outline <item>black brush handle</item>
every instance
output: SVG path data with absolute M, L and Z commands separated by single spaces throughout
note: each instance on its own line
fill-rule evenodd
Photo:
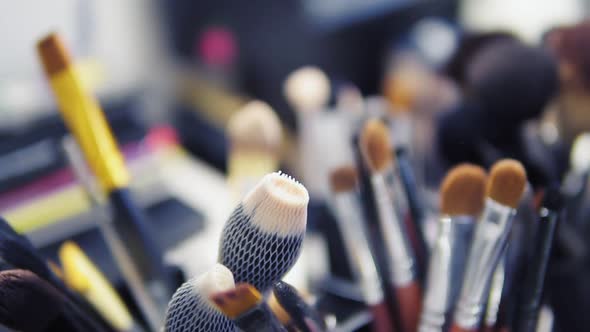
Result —
M 425 237 L 423 231 L 424 207 L 418 191 L 418 187 L 410 161 L 407 154 L 407 150 L 402 147 L 398 147 L 395 151 L 398 169 L 403 188 L 406 195 L 409 210 L 416 238 L 416 250 L 420 265 L 419 273 L 422 275 L 423 269 L 428 259 L 428 252 Z
M 245 332 L 287 332 L 286 328 L 284 328 L 278 319 L 274 315 L 266 304 L 262 303 L 260 305 L 235 319 L 233 320 L 241 330 Z
M 407 197 L 409 209 L 413 219 L 418 223 L 422 221 L 424 217 L 423 205 L 418 193 L 418 189 L 413 170 L 407 155 L 405 148 L 400 147 L 395 150 L 397 163 L 402 183 Z
M 129 189 L 125 188 L 120 188 L 110 192 L 109 197 L 113 210 L 113 223 L 114 227 L 134 262 L 138 266 L 143 278 L 150 284 L 159 289 L 152 289 L 151 292 L 161 293 L 163 297 L 170 298 L 174 290 L 171 281 L 171 277 L 168 273 L 163 261 L 163 255 L 148 227 L 147 218 L 142 211 L 134 202 Z
M 326 331 L 326 325 L 319 312 L 312 307 L 303 300 L 295 288 L 291 285 L 283 281 L 278 281 L 273 287 L 273 292 L 278 302 L 289 315 L 296 326 L 303 332 L 315 332 L 315 330 Z M 313 327 L 308 322 L 312 323 Z
M 515 332 L 534 332 L 536 328 L 539 311 L 541 304 L 544 284 L 556 228 L 560 215 L 560 209 L 555 210 L 544 207 L 540 209 L 540 216 L 539 227 L 535 243 L 535 248 L 533 252 L 537 254 L 532 261 L 525 274 L 524 289 L 516 319 Z

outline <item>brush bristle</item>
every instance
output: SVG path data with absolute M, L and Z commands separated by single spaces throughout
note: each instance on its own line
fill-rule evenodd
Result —
M 281 236 L 299 235 L 305 232 L 307 221 L 307 207 L 309 199 L 308 193 L 305 187 L 288 175 L 279 171 L 266 175 L 245 197 L 242 202 L 245 213 L 251 216 L 252 222 L 261 230 L 267 233 L 274 234 Z
M 257 306 L 263 299 L 259 291 L 253 286 L 249 284 L 243 283 L 238 285 L 237 285 L 235 289 L 229 290 L 224 292 L 213 294 L 210 298 L 213 303 L 218 307 L 220 311 L 224 313 L 228 318 L 232 319 L 236 318 Z
M 24 270 L 10 270 L 0 272 L 0 323 L 6 326 L 17 330 L 28 331 L 42 331 L 58 316 L 63 308 L 64 298 L 55 288 L 30 271 Z
M 316 67 L 308 66 L 297 69 L 287 77 L 284 86 L 284 94 L 288 102 L 298 111 L 318 111 L 322 109 L 329 99 L 331 91 L 329 79 L 322 70 Z
M 360 149 L 368 168 L 373 172 L 378 172 L 382 171 L 391 165 L 393 157 L 392 152 L 392 145 L 389 136 L 389 131 L 386 125 L 381 121 L 377 119 L 369 119 L 363 127 L 360 137 Z
M 4 219 L 0 218 L 0 257 L 7 263 L 15 267 L 31 271 L 46 280 L 53 281 L 57 279 L 43 259 L 37 252 L 29 240 L 25 237 L 16 233 Z
M 489 174 L 489 179 L 487 185 L 487 196 L 499 203 L 516 209 L 525 189 L 527 179 L 525 170 L 521 163 L 512 159 L 504 159 L 495 163 L 492 167 Z
M 570 154 L 570 158 L 571 168 L 575 171 L 581 173 L 590 171 L 590 133 L 584 133 L 577 136 L 572 146 Z
M 261 101 L 254 100 L 248 103 L 231 117 L 228 123 L 227 129 L 228 133 L 232 140 L 232 144 L 235 149 L 241 147 L 276 151 L 279 149 L 282 137 L 282 131 L 280 121 L 273 109 L 267 104 Z
M 475 216 L 479 215 L 483 208 L 485 199 L 485 195 L 486 173 L 484 169 L 478 166 L 470 164 L 461 164 L 451 169 L 447 174 L 443 180 L 440 191 L 441 199 L 441 213 L 447 215 L 464 215 Z
M 290 316 L 286 311 L 281 305 L 274 294 L 274 292 L 271 292 L 268 301 L 269 306 L 274 315 L 277 317 L 281 324 L 285 326 L 291 323 L 292 320 Z
M 348 166 L 344 166 L 337 168 L 330 173 L 330 183 L 332 191 L 336 193 L 343 192 L 348 192 L 352 191 L 357 187 L 358 181 L 358 176 L 356 168 L 350 165 Z
M 221 264 L 217 263 L 209 270 L 193 280 L 193 287 L 203 298 L 208 299 L 213 294 L 233 289 L 235 288 L 234 276 L 228 268 Z
M 71 57 L 61 38 L 58 34 L 52 33 L 38 42 L 37 47 L 40 58 L 47 75 L 51 76 L 67 68 L 71 62 Z

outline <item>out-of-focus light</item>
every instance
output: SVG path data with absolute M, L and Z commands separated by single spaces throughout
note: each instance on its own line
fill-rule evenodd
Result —
M 233 32 L 227 28 L 219 26 L 211 26 L 201 33 L 198 42 L 198 55 L 205 64 L 213 66 L 225 67 L 233 64 L 237 57 L 237 43 Z
M 462 0 L 460 8 L 460 19 L 467 29 L 478 31 L 506 30 L 514 33 L 527 42 L 536 43 L 540 40 L 544 32 L 553 27 L 577 22 L 583 18 L 585 12 L 583 2 L 579 0 L 562 0 L 558 1 L 550 0 Z
M 412 30 L 412 36 L 417 48 L 418 48 L 426 60 L 432 65 L 437 66 L 447 61 L 456 48 L 457 46 L 457 37 L 455 32 L 449 24 L 439 19 L 433 18 L 425 18 L 417 23 Z
M 559 131 L 556 124 L 553 122 L 546 121 L 541 124 L 540 129 L 540 136 L 543 142 L 547 145 L 552 145 L 556 143 L 558 141 L 559 137 Z

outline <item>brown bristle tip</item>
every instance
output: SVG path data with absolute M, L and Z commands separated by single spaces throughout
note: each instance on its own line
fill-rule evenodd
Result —
M 447 215 L 462 215 L 477 216 L 483 209 L 485 198 L 486 173 L 484 169 L 478 166 L 470 164 L 461 164 L 451 169 L 446 175 L 442 182 L 440 191 L 441 203 L 441 213 Z
M 42 39 L 38 42 L 37 47 L 43 66 L 48 76 L 51 76 L 68 67 L 72 61 L 69 52 L 60 36 L 56 33 L 52 33 Z
M 337 193 L 340 192 L 347 192 L 351 191 L 355 189 L 358 183 L 358 176 L 357 169 L 353 166 L 343 166 L 333 170 L 330 174 L 330 183 L 332 191 Z
M 270 308 L 273 313 L 278 319 L 283 326 L 290 324 L 292 319 L 291 318 L 289 314 L 281 305 L 274 294 L 272 292 L 268 300 L 268 304 Z
M 211 301 L 218 307 L 220 311 L 224 313 L 228 318 L 233 319 L 238 317 L 258 305 L 262 300 L 262 296 L 256 288 L 249 284 L 243 283 L 237 285 L 235 289 L 230 290 L 214 294 L 210 297 Z
M 361 132 L 360 139 L 360 146 L 363 157 L 369 169 L 373 172 L 381 171 L 388 167 L 391 163 L 393 158 L 392 151 L 392 145 L 390 140 L 388 127 L 379 119 L 370 119 L 365 124 Z
M 495 163 L 490 170 L 489 177 L 487 184 L 487 196 L 499 203 L 516 209 L 525 190 L 527 178 L 525 169 L 521 163 L 512 159 L 504 159 Z

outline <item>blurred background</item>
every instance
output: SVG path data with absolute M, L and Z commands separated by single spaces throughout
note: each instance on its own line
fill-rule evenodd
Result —
M 355 158 L 350 152 L 349 113 L 411 118 L 412 126 L 393 140 L 408 146 L 415 177 L 431 215 L 436 215 L 440 181 L 450 166 L 469 161 L 487 168 L 504 156 L 518 159 L 525 165 L 533 192 L 561 182 L 572 166 L 570 152 L 577 136 L 590 130 L 590 24 L 585 20 L 590 12 L 589 0 L 295 0 L 209 1 L 22 0 L 0 2 L 0 213 L 17 232 L 26 234 L 48 259 L 58 261 L 58 247 L 69 238 L 77 242 L 123 294 L 127 294 L 95 224 L 98 212 L 69 165 L 63 142 L 69 137 L 34 46 L 48 32 L 59 32 L 68 44 L 83 83 L 97 96 L 132 173 L 131 190 L 146 213 L 167 262 L 178 267 L 180 279 L 196 275 L 215 262 L 220 229 L 247 185 L 232 183 L 230 155 L 241 145 L 229 126 L 233 115 L 254 99 L 271 106 L 281 125 L 278 148 L 272 147 L 280 169 L 302 181 L 311 195 L 306 248 L 316 256 L 305 277 L 318 280 L 328 273 L 346 275 L 346 269 L 331 252 L 338 252 L 337 242 L 322 234 L 331 228 L 323 202 L 329 197 L 328 171 Z M 580 310 L 590 299 L 589 287 L 581 282 L 588 273 L 587 209 L 581 209 L 575 223 L 560 229 L 556 262 L 549 275 L 551 305 L 556 314 L 555 330 L 573 331 L 590 325 Z M 307 110 L 301 110 L 284 81 L 294 70 L 311 65 L 325 74 L 328 86 L 314 87 L 320 94 L 313 125 L 304 125 Z M 425 232 L 431 239 L 435 231 L 426 224 Z

